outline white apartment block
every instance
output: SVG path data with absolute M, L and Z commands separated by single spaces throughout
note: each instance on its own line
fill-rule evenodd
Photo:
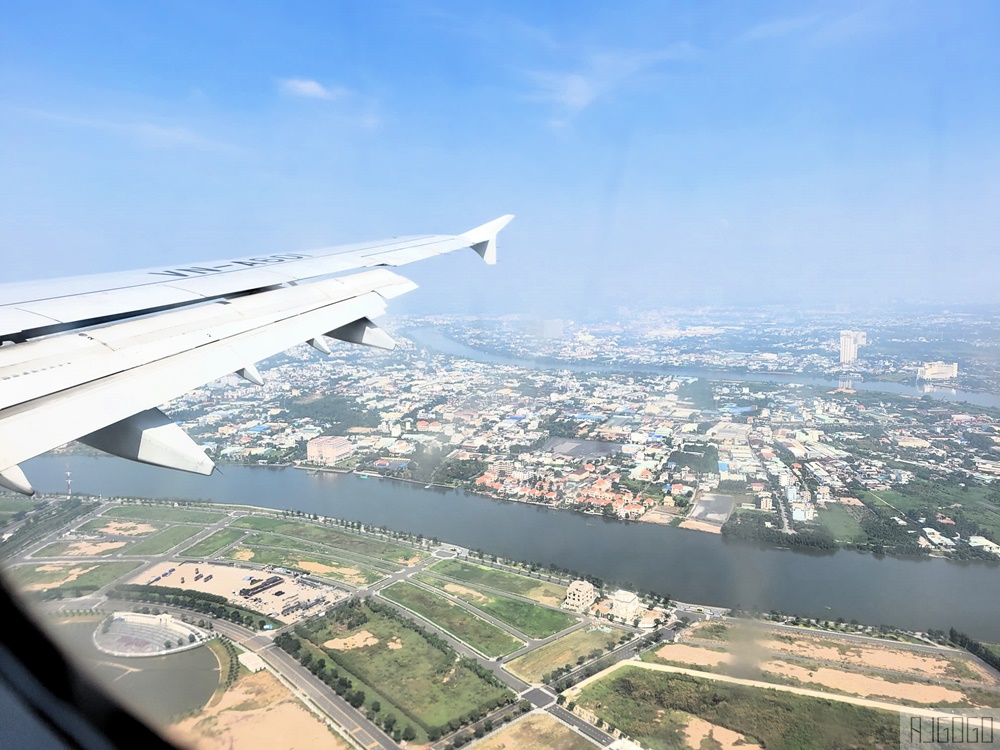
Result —
M 570 584 L 567 590 L 566 597 L 563 604 L 564 608 L 573 610 L 579 612 L 585 612 L 594 602 L 598 596 L 597 589 L 589 582 L 582 580 L 577 580 Z

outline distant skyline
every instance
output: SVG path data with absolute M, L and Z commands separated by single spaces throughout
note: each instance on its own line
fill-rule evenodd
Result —
M 983 2 L 637 2 L 624 6 L 596 2 L 416 3 L 108 3 L 49 5 L 10 1 L 0 25 L 0 282 L 297 250 L 404 234 L 460 232 L 507 212 L 518 218 L 500 234 L 500 264 L 488 269 L 472 252 L 401 269 L 423 288 L 392 303 L 402 312 L 520 312 L 566 318 L 620 305 L 800 304 L 808 307 L 899 302 L 995 303 L 1000 252 L 1000 4 Z

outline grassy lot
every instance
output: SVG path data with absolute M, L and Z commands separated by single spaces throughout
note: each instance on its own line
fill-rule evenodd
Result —
M 136 562 L 88 562 L 82 561 L 70 563 L 53 563 L 38 565 L 20 565 L 8 570 L 11 577 L 17 587 L 32 591 L 39 591 L 59 589 L 67 595 L 75 595 L 76 591 L 86 592 L 96 590 L 126 575 L 142 563 Z
M 948 515 L 951 504 L 961 504 L 964 515 L 984 528 L 992 539 L 1000 539 L 1000 510 L 987 499 L 992 491 L 988 488 L 977 484 L 971 484 L 964 489 L 956 485 L 915 479 L 905 485 L 901 485 L 890 491 L 881 491 L 875 494 L 903 512 L 931 507 Z M 874 493 L 868 493 L 869 497 Z
M 57 557 L 66 555 L 74 543 L 72 542 L 57 542 L 49 545 L 34 553 L 31 557 Z M 106 556 L 115 553 L 119 553 L 126 549 L 127 544 L 113 549 L 108 549 L 98 552 L 93 555 L 89 554 L 85 556 Z
M 384 573 L 351 563 L 344 563 L 319 555 L 288 550 L 279 550 L 256 547 L 238 546 L 224 553 L 224 559 L 243 561 L 251 561 L 258 564 L 269 565 L 304 571 L 317 575 L 357 586 L 364 586 L 381 580 L 385 577 Z
M 206 526 L 216 522 L 226 517 L 225 513 L 156 506 L 127 505 L 111 508 L 103 513 L 102 517 L 147 521 L 161 521 L 181 523 L 198 523 Z
M 897 714 L 782 692 L 697 679 L 692 677 L 645 670 L 635 667 L 625 667 L 584 688 L 577 703 L 640 742 L 642 747 L 663 750 L 686 747 L 683 728 L 687 723 L 689 714 L 744 735 L 751 741 L 773 750 L 879 747 L 897 747 L 899 742 L 899 720 Z
M 24 513 L 33 509 L 38 503 L 30 499 L 12 498 L 0 498 L 0 526 L 2 526 L 15 515 L 19 513 Z
M 241 517 L 232 523 L 233 527 L 272 532 L 332 546 L 364 555 L 397 563 L 411 564 L 425 558 L 427 553 L 391 542 L 343 532 L 321 525 L 260 516 Z
M 818 520 L 838 542 L 848 542 L 863 543 L 867 541 L 867 536 L 862 530 L 860 524 L 845 507 L 839 504 L 828 503 L 819 511 Z
M 702 639 L 720 641 L 728 641 L 732 639 L 733 635 L 733 629 L 729 625 L 718 622 L 708 622 L 688 631 L 689 637 L 693 637 Z
M 77 530 L 83 532 L 95 532 L 104 533 L 102 530 L 113 522 L 111 518 L 99 517 L 90 520 L 80 526 Z M 148 535 L 157 531 L 162 530 L 163 524 L 151 524 L 143 522 L 143 525 L 152 526 L 151 530 L 138 534 L 128 533 L 127 536 L 134 536 L 137 538 Z M 132 532 L 138 528 L 139 524 L 125 525 L 123 524 L 120 530 L 114 533 L 122 534 L 128 532 Z
M 392 572 L 400 570 L 405 566 L 400 564 L 377 560 L 349 552 L 296 538 L 292 538 L 276 535 L 278 534 L 256 532 L 247 537 L 245 544 L 252 546 L 269 547 L 334 556 L 353 562 L 357 562 L 363 565 Z
M 439 649 L 408 625 L 362 604 L 354 608 L 340 607 L 323 619 L 309 621 L 295 631 L 306 635 L 312 642 L 321 647 L 332 639 L 339 639 L 339 647 L 326 649 L 327 656 L 362 683 L 366 694 L 379 694 L 406 716 L 423 725 L 418 731 L 418 743 L 426 738 L 425 727 L 441 726 L 503 699 L 509 691 L 490 684 L 459 662 L 451 648 Z M 345 640 L 354 636 L 367 637 L 367 645 L 350 646 Z M 346 615 L 350 617 L 348 621 L 334 619 Z
M 471 563 L 454 560 L 443 560 L 430 567 L 432 571 L 449 577 L 518 595 L 554 606 L 559 606 L 565 598 L 567 587 L 532 578 Z
M 147 537 L 141 541 L 134 543 L 128 550 L 129 555 L 159 555 L 180 544 L 187 539 L 203 531 L 204 527 L 187 525 L 179 525 L 170 527 L 155 535 Z
M 524 645 L 504 631 L 444 598 L 412 584 L 403 582 L 394 584 L 379 593 L 386 598 L 402 605 L 433 622 L 489 658 L 511 653 Z
M 240 539 L 246 532 L 242 530 L 232 529 L 222 529 L 214 533 L 192 546 L 182 551 L 180 554 L 186 557 L 200 558 L 209 556 L 215 553 Z
M 447 592 L 469 603 L 493 616 L 531 638 L 545 638 L 566 628 L 576 622 L 576 618 L 564 612 L 555 611 L 541 606 L 455 584 L 430 576 L 419 575 L 418 579 Z
M 580 657 L 586 657 L 599 650 L 603 652 L 610 646 L 617 645 L 624 631 L 613 629 L 609 634 L 599 631 L 587 632 L 587 629 L 581 629 L 560 638 L 540 648 L 521 656 L 504 666 L 507 670 L 528 682 L 535 683 L 542 682 L 544 677 L 553 670 L 568 664 L 575 665 Z
M 514 748 L 518 750 L 595 750 L 596 746 L 548 714 L 530 714 L 510 725 L 476 745 L 476 750 L 510 750 Z

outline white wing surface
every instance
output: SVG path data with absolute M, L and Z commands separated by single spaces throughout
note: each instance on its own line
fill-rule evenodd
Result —
M 30 495 L 34 490 L 17 464 L 74 439 L 131 460 L 204 474 L 211 474 L 215 465 L 179 427 L 157 409 L 159 404 L 232 372 L 258 384 L 262 382 L 254 363 L 306 340 L 321 352 L 329 352 L 324 336 L 382 348 L 394 348 L 394 342 L 371 321 L 384 313 L 386 301 L 417 287 L 412 282 L 379 266 L 399 266 L 471 246 L 488 263 L 496 263 L 496 233 L 514 217 L 505 216 L 460 235 L 420 236 L 301 252 L 86 277 L 0 285 L 0 479 L 0 485 Z M 361 267 L 375 269 L 332 277 Z

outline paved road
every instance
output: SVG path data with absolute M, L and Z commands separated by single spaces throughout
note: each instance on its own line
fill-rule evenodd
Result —
M 570 634 L 578 630 L 595 624 L 597 621 L 590 619 L 584 619 L 570 627 L 548 637 L 543 639 L 528 639 L 527 645 L 502 658 L 503 663 L 509 662 L 524 654 L 534 650 L 562 637 Z
M 281 677 L 321 712 L 331 719 L 363 747 L 391 750 L 399 746 L 365 717 L 363 713 L 351 706 L 288 654 L 272 643 L 274 632 L 264 633 L 249 630 L 223 619 L 213 619 L 212 624 L 216 631 L 248 650 L 257 654 Z M 106 606 L 116 609 L 123 609 L 136 603 L 109 600 Z M 191 611 L 161 605 L 159 609 L 177 614 L 192 615 Z
M 502 669 L 499 663 L 492 659 L 485 658 L 454 636 L 430 622 L 421 618 L 416 618 L 421 626 L 434 633 L 444 640 L 458 653 L 478 663 L 490 671 L 502 682 L 518 694 L 529 688 L 529 684 Z M 414 619 L 415 615 L 404 607 L 384 597 L 380 597 L 381 602 L 395 609 L 409 619 Z
M 366 748 L 382 748 L 386 750 L 398 750 L 399 745 L 377 728 L 362 715 L 338 696 L 327 686 L 317 678 L 299 665 L 298 661 L 279 648 L 272 644 L 257 652 L 260 657 L 290 682 L 315 705 L 345 731 Z
M 548 712 L 562 721 L 576 728 L 583 734 L 594 741 L 603 746 L 610 746 L 615 740 L 615 738 L 599 729 L 588 722 L 558 705 L 552 705 L 547 710 Z

